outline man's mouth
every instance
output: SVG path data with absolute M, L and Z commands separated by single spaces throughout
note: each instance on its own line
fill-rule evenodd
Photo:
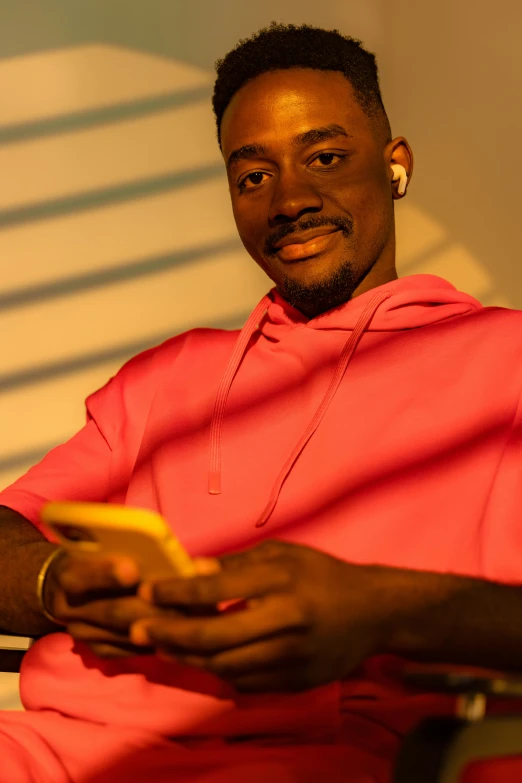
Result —
M 328 227 L 324 226 L 319 229 L 300 233 L 296 235 L 288 235 L 278 242 L 274 246 L 278 259 L 284 262 L 289 263 L 305 259 L 316 255 L 328 249 L 330 245 L 336 241 L 336 235 L 342 230 L 334 226 Z

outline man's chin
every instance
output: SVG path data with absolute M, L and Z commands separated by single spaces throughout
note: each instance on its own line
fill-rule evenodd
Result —
M 296 276 L 287 274 L 278 283 L 277 287 L 282 296 L 292 305 L 311 317 L 343 304 L 351 298 L 359 283 L 359 277 L 350 265 L 345 263 L 333 272 L 314 279 L 313 275 Z

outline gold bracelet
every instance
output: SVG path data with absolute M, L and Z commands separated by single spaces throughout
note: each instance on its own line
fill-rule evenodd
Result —
M 51 566 L 56 559 L 63 554 L 65 550 L 58 546 L 46 559 L 41 567 L 37 577 L 36 594 L 40 611 L 46 618 L 55 624 L 66 625 L 49 613 L 44 601 L 44 593 L 45 583 Z

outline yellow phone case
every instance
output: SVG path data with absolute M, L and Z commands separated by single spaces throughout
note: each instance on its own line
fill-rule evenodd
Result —
M 161 516 L 153 511 L 110 504 L 79 502 L 53 502 L 45 505 L 41 514 L 42 520 L 63 547 L 70 551 L 98 553 L 115 552 L 130 556 L 138 565 L 142 579 L 176 576 L 190 576 L 195 572 L 191 559 Z

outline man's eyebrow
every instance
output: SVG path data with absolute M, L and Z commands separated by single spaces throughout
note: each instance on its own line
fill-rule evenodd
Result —
M 347 138 L 354 138 L 343 126 L 336 124 L 329 124 L 329 125 L 312 129 L 300 134 L 294 138 L 293 142 L 295 146 L 300 147 L 309 145 L 341 136 Z M 266 147 L 261 144 L 254 143 L 245 145 L 233 151 L 230 155 L 227 162 L 227 168 L 231 168 L 242 160 L 247 160 L 254 157 L 268 156 L 268 151 Z
M 312 129 L 309 130 L 296 136 L 294 140 L 294 145 L 298 147 L 305 146 L 335 138 L 341 136 L 347 138 L 354 138 L 343 126 L 336 124 L 329 124 L 329 125 Z
M 240 161 L 256 157 L 267 156 L 267 148 L 260 144 L 247 144 L 233 151 L 230 155 L 227 162 L 227 169 L 235 165 Z

